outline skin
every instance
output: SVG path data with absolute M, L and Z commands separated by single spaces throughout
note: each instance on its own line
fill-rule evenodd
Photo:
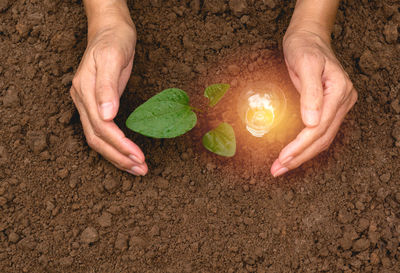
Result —
M 285 35 L 283 44 L 285 59 L 290 76 L 301 97 L 301 112 L 305 128 L 296 138 L 283 149 L 271 168 L 272 175 L 276 177 L 296 168 L 330 146 L 345 116 L 357 100 L 357 94 L 348 76 L 336 58 L 330 44 L 330 34 L 338 6 L 339 0 L 298 0 L 290 25 Z M 118 168 L 134 175 L 145 175 L 148 171 L 144 155 L 138 146 L 128 139 L 113 121 L 118 111 L 120 98 L 131 73 L 135 50 L 136 38 L 136 30 L 129 13 L 125 0 L 84 0 L 85 8 L 88 19 L 88 42 L 87 47 L 73 81 L 70 93 L 79 113 L 88 144 Z
M 131 73 L 135 51 L 136 37 L 136 30 L 131 18 L 125 1 L 121 0 L 85 0 L 84 4 L 88 18 L 88 42 L 86 50 L 73 80 L 70 92 L 73 100 L 78 110 L 88 144 L 92 148 L 120 169 L 135 175 L 145 175 L 148 170 L 143 153 L 138 146 L 128 139 L 113 121 L 118 111 L 120 98 Z
M 348 75 L 337 59 L 331 47 L 330 35 L 339 3 L 339 0 L 298 0 L 289 26 L 284 38 L 283 45 L 285 59 L 291 80 L 300 94 L 301 98 L 301 113 L 303 122 L 306 127 L 302 130 L 296 138 L 283 149 L 271 168 L 272 175 L 276 177 L 298 167 L 328 148 L 336 135 L 345 116 L 355 103 L 357 99 L 357 94 Z

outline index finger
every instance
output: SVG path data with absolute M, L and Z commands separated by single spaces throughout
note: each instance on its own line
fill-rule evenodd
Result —
M 121 153 L 131 158 L 135 158 L 134 162 L 135 160 L 142 164 L 145 160 L 145 156 L 139 147 L 135 143 L 128 139 L 119 127 L 112 121 L 104 121 L 99 117 L 98 112 L 96 106 L 96 102 L 93 100 L 87 100 L 86 102 L 87 106 L 86 109 L 88 113 L 88 118 L 91 124 L 95 135 L 101 139 L 108 143 Z
M 300 132 L 296 139 L 287 145 L 281 152 L 279 156 L 279 160 L 283 165 L 289 161 L 294 157 L 299 154 L 324 134 L 327 130 L 335 117 L 341 102 L 339 92 L 326 92 L 323 99 L 323 104 L 321 120 L 318 126 L 314 127 L 307 127 Z
M 86 95 L 81 97 L 82 101 L 83 107 L 86 111 L 88 119 L 95 135 L 101 139 L 108 143 L 112 146 L 117 150 L 128 157 L 136 157 L 137 161 L 141 163 L 145 161 L 145 157 L 141 149 L 137 145 L 127 138 L 117 125 L 112 121 L 104 121 L 100 117 L 94 92 L 88 92 L 92 87 L 92 85 L 83 84 L 81 87 L 83 89 L 82 92 Z

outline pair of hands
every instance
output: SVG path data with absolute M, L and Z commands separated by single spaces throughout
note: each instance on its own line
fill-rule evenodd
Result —
M 120 97 L 130 76 L 135 51 L 136 31 L 133 25 L 117 19 L 106 27 L 92 28 L 92 33 L 89 37 L 88 45 L 73 81 L 71 89 L 71 95 L 75 104 L 78 109 L 88 145 L 120 169 L 135 175 L 145 175 L 148 170 L 143 153 L 138 146 L 128 139 L 113 121 L 118 111 Z M 357 99 L 357 94 L 348 76 L 336 58 L 330 46 L 330 41 L 314 32 L 293 29 L 285 35 L 283 46 L 285 59 L 290 76 L 301 97 L 301 113 L 305 127 L 296 138 L 283 149 L 271 168 L 272 175 L 276 177 L 300 165 L 328 148 L 335 136 L 345 116 Z

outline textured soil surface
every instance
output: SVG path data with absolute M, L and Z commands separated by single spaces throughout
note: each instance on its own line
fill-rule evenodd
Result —
M 138 42 L 133 72 L 122 100 L 117 123 L 145 152 L 151 173 L 142 178 L 134 177 L 115 168 L 87 146 L 77 113 L 69 95 L 70 83 L 86 45 L 86 18 L 80 1 L 40 0 L 0 0 L 0 272 L 305 272 L 400 272 L 400 47 L 399 42 L 400 4 L 397 0 L 342 1 L 333 33 L 334 49 L 359 93 L 359 100 L 347 117 L 330 149 L 293 172 L 278 179 L 272 179 L 268 169 L 281 148 L 301 130 L 296 99 L 282 59 L 281 41 L 294 8 L 294 1 L 254 0 L 217 1 L 151 0 L 131 1 L 130 9 L 138 31 Z M 205 86 L 217 82 L 232 83 L 231 95 L 212 112 L 200 114 L 198 126 L 188 135 L 172 140 L 153 140 L 128 132 L 123 122 L 132 110 L 146 99 L 165 88 L 178 87 L 188 91 L 195 105 L 205 104 L 202 94 Z M 292 96 L 291 114 L 285 130 L 276 130 L 262 140 L 251 137 L 236 123 L 234 95 L 246 82 L 261 78 L 279 82 Z M 234 158 L 226 159 L 212 155 L 198 144 L 203 131 L 223 120 L 233 123 L 238 137 L 238 153 Z

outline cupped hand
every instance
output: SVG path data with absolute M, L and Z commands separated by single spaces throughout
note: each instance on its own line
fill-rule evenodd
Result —
M 301 165 L 329 147 L 338 131 L 341 124 L 345 116 L 355 103 L 357 99 L 357 93 L 352 84 L 347 74 L 335 56 L 331 47 L 330 42 L 315 33 L 303 30 L 301 31 L 294 31 L 285 35 L 283 46 L 285 59 L 291 80 L 300 94 L 301 114 L 305 127 L 294 140 L 285 147 L 280 153 L 279 157 L 273 164 L 271 168 L 271 172 L 275 177 L 283 174 Z
M 120 97 L 124 90 L 131 73 L 134 56 L 136 39 L 136 31 L 134 25 L 117 20 L 111 24 L 97 28 L 90 28 L 87 48 L 73 80 L 70 92 L 79 113 L 88 145 L 120 169 L 135 175 L 145 175 L 148 170 L 143 153 L 138 146 L 126 137 L 113 120 L 118 112 Z

